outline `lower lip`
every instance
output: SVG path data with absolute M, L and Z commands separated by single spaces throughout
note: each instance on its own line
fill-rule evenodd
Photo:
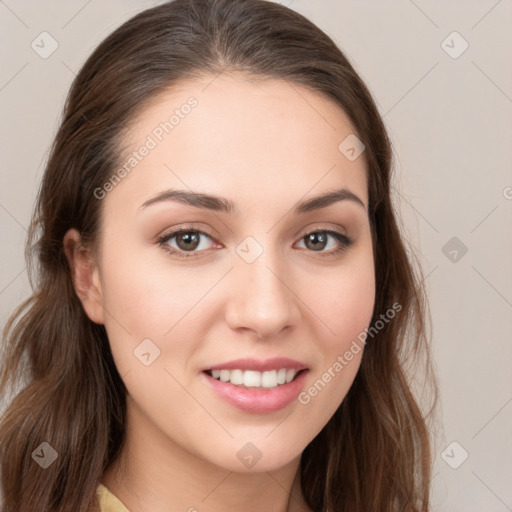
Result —
M 222 398 L 232 405 L 246 412 L 255 413 L 271 413 L 284 408 L 297 399 L 297 398 L 304 386 L 307 370 L 303 370 L 296 378 L 287 384 L 279 385 L 274 388 L 247 388 L 220 381 L 203 372 L 202 375 L 206 380 L 207 384 Z

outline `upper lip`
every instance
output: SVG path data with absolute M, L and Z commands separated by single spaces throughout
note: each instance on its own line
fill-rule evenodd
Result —
M 289 358 L 279 357 L 262 360 L 251 358 L 237 359 L 203 368 L 202 371 L 215 370 L 221 370 L 225 369 L 230 370 L 238 369 L 243 370 L 251 370 L 260 372 L 274 370 L 283 368 L 288 369 L 300 370 L 309 368 L 303 363 Z

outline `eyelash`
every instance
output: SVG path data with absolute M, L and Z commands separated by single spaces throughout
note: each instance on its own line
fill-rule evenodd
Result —
M 186 258 L 197 257 L 197 254 L 204 251 L 192 251 L 188 252 L 174 249 L 169 247 L 166 243 L 167 242 L 178 235 L 184 233 L 190 233 L 190 232 L 202 234 L 213 240 L 213 237 L 207 233 L 198 229 L 192 225 L 188 225 L 164 234 L 157 239 L 157 244 L 162 247 L 162 249 L 172 255 L 176 255 L 181 258 Z M 355 242 L 352 238 L 335 230 L 325 229 L 318 229 L 305 234 L 299 239 L 302 240 L 311 234 L 324 233 L 332 236 L 340 243 L 339 247 L 328 252 L 319 251 L 318 254 L 322 257 L 327 257 L 337 255 L 343 252 L 351 246 Z M 313 253 L 317 251 L 309 251 Z

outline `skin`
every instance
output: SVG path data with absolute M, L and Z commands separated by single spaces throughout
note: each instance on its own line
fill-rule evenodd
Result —
M 201 368 L 239 358 L 284 356 L 307 363 L 309 369 L 304 390 L 317 381 L 370 323 L 375 297 L 375 282 L 364 155 L 351 162 L 338 150 L 339 143 L 354 131 L 347 116 L 335 103 L 320 94 L 281 80 L 252 81 L 242 75 L 224 74 L 175 86 L 157 98 L 138 116 L 125 137 L 129 152 L 138 149 L 155 128 L 192 95 L 199 103 L 103 200 L 99 251 L 79 250 L 80 233 L 70 229 L 63 241 L 73 272 L 75 287 L 89 319 L 106 327 L 116 365 L 127 388 L 127 438 L 121 457 L 106 470 L 101 481 L 133 512 L 175 510 L 209 512 L 243 511 L 252 512 L 309 510 L 303 501 L 298 480 L 300 454 L 334 414 L 353 382 L 361 361 L 362 349 L 306 406 L 296 400 L 282 410 L 266 414 L 245 413 L 221 399 L 202 381 Z M 226 197 L 237 204 L 238 217 L 165 200 L 141 209 L 143 202 L 172 187 Z M 155 241 L 158 235 L 193 222 L 204 233 L 193 257 L 185 258 L 170 254 Z M 358 196 L 364 205 L 346 199 L 302 216 L 290 212 L 298 201 L 345 187 Z M 339 254 L 326 255 L 341 245 L 332 237 L 316 246 L 306 245 L 305 234 L 332 228 L 353 238 L 354 243 Z M 161 354 L 147 367 L 134 356 L 134 348 L 149 337 Z M 250 265 L 235 250 L 250 235 L 264 250 Z M 249 441 L 261 452 L 261 458 L 251 469 L 242 464 L 236 453 Z M 173 238 L 166 245 L 184 253 L 188 245 Z

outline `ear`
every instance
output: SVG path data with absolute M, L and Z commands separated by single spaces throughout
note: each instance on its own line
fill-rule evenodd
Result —
M 63 242 L 64 251 L 70 267 L 73 284 L 76 293 L 88 317 L 94 322 L 100 324 L 104 323 L 105 316 L 99 270 L 89 250 L 83 246 L 80 234 L 76 229 L 71 229 L 64 235 Z

